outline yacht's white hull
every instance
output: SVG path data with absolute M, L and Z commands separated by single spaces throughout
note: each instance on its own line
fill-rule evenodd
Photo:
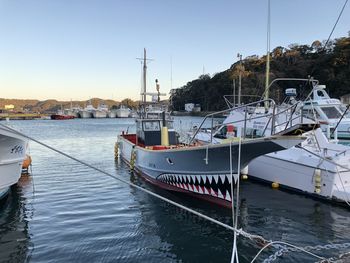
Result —
M 81 111 L 79 112 L 80 118 L 91 118 L 92 117 L 92 113 L 88 111 Z
M 261 156 L 253 160 L 249 165 L 249 174 L 255 178 L 263 181 L 272 183 L 276 181 L 280 186 L 324 198 L 339 201 L 350 201 L 350 172 L 327 161 L 323 161 L 319 158 L 308 153 L 302 149 L 294 148 Z M 321 173 L 320 180 L 320 191 L 317 190 L 316 169 L 320 169 Z M 342 160 L 334 159 L 335 162 Z
M 116 112 L 117 117 L 120 118 L 128 118 L 130 113 L 130 110 L 128 109 L 117 109 Z
M 21 175 L 22 168 L 22 164 L 25 157 L 27 141 L 25 138 L 10 131 L 5 128 L 1 127 L 0 130 L 0 197 L 4 195 L 7 191 L 9 187 L 17 183 Z
M 106 118 L 107 116 L 107 112 L 103 111 L 95 110 L 97 111 L 93 111 L 92 114 L 93 118 Z

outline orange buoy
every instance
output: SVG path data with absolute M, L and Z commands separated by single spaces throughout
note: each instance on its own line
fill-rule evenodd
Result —
M 23 162 L 22 165 L 22 169 L 27 170 L 28 170 L 28 169 L 32 162 L 31 156 L 30 155 L 26 155 L 26 157 Z

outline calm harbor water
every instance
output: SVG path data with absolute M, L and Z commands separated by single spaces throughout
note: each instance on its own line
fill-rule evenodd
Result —
M 33 159 L 33 176 L 22 176 L 18 186 L 14 187 L 7 199 L 0 204 L 0 262 L 176 262 L 229 262 L 232 250 L 232 233 L 131 187 L 88 168 L 39 145 L 32 142 L 30 146 L 30 153 Z M 248 180 L 242 183 L 239 221 L 242 228 L 251 233 L 261 235 L 268 239 L 285 241 L 301 246 L 321 244 L 350 242 L 350 209 L 281 190 L 274 190 L 269 187 Z M 183 196 L 156 189 L 131 172 L 124 163 L 114 160 L 114 145 L 118 133 L 124 130 L 132 131 L 134 121 L 130 119 L 78 119 L 66 121 L 12 121 L 11 125 L 31 136 L 108 172 L 170 198 L 226 223 L 231 224 L 230 211 Z M 240 236 L 238 245 L 240 262 L 250 262 L 261 246 Z M 314 258 L 301 253 L 292 253 L 283 257 L 277 262 L 315 262 Z M 184 117 L 177 119 L 177 127 L 188 127 L 201 119 Z M 330 250 L 317 253 L 329 257 L 338 255 L 339 251 Z M 259 263 L 276 250 L 270 249 L 261 255 Z

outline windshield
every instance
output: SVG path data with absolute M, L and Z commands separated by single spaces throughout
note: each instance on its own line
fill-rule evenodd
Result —
M 329 106 L 325 107 L 321 107 L 322 110 L 326 115 L 329 119 L 336 119 L 340 118 L 342 114 L 341 113 L 335 106 Z

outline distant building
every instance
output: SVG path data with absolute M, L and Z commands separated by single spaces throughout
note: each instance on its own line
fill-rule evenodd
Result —
M 188 112 L 199 112 L 201 111 L 201 107 L 200 104 L 188 103 L 186 104 L 185 105 L 185 111 Z
M 193 103 L 186 103 L 185 106 L 185 111 L 190 112 L 192 112 L 195 106 L 195 104 Z
M 15 107 L 13 104 L 8 104 L 10 105 L 6 105 L 5 104 L 4 109 L 8 111 L 13 111 Z
M 348 94 L 341 96 L 340 99 L 343 104 L 350 104 L 350 94 Z

